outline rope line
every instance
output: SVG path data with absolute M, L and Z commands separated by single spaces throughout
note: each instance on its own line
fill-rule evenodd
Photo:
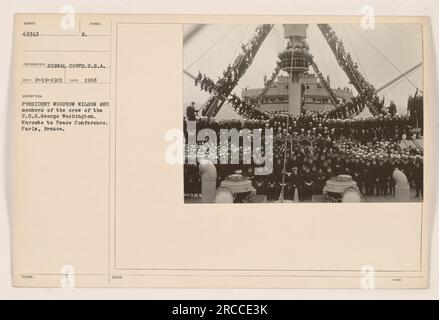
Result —
M 354 54 L 362 71 L 367 81 L 369 82 L 368 76 L 358 56 L 354 46 L 353 45 L 344 25 L 342 25 L 343 30 L 346 36 Z
M 409 37 L 418 41 L 422 42 L 422 39 L 419 38 L 404 31 L 390 24 L 384 24 L 387 26 L 390 28 L 391 28 Z
M 316 50 L 317 48 L 316 52 L 319 56 L 323 62 L 323 64 L 326 70 L 328 70 L 328 74 L 331 78 L 334 74 L 337 81 L 337 84 L 341 87 L 343 82 L 338 72 L 338 68 L 333 68 L 329 67 L 329 65 L 333 66 L 330 61 L 328 62 L 326 61 L 325 54 L 323 54 L 324 50 L 324 48 L 321 43 L 318 42 L 320 41 L 316 41 Z M 317 30 L 317 34 L 318 34 L 322 37 L 323 35 L 319 32 L 318 27 L 316 24 Z M 323 39 L 326 44 L 326 40 L 323 36 Z M 331 73 L 331 68 L 335 72 Z M 312 31 L 311 27 L 309 30 Z
M 353 26 L 351 26 L 354 31 L 359 34 L 361 38 L 362 38 L 378 53 L 390 64 L 402 75 L 404 73 L 394 64 L 377 48 L 366 38 Z M 406 76 L 403 77 L 408 81 L 418 90 L 422 93 L 422 90 L 421 90 Z
M 196 59 L 188 66 L 184 69 L 188 69 L 190 68 L 197 62 L 202 58 L 211 50 L 220 42 L 230 34 L 237 26 L 238 25 L 235 25 L 230 29 L 221 37 L 206 50 Z

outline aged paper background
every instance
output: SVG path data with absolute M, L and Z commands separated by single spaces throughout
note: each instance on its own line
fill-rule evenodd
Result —
M 360 23 L 358 18 L 229 17 L 211 16 L 196 17 L 148 16 L 77 16 L 79 31 L 84 30 L 90 21 L 101 21 L 103 25 L 111 25 L 110 39 L 100 37 L 92 42 L 85 38 L 56 36 L 56 41 L 22 38 L 22 31 L 33 31 L 31 26 L 22 27 L 26 21 L 36 21 L 40 33 L 56 33 L 61 16 L 53 15 L 40 16 L 20 15 L 16 17 L 17 103 L 23 94 L 38 93 L 53 97 L 53 86 L 18 84 L 28 71 L 20 67 L 25 61 L 49 54 L 67 56 L 72 52 L 70 59 L 86 59 L 87 53 L 94 52 L 101 59 L 102 50 L 108 50 L 111 61 L 109 126 L 78 128 L 57 134 L 20 132 L 20 117 L 16 119 L 16 131 L 13 146 L 13 205 L 14 279 L 17 286 L 59 286 L 59 271 L 66 265 L 74 267 L 76 286 L 304 287 L 361 287 L 362 266 L 372 266 L 376 271 L 378 287 L 424 287 L 427 283 L 428 246 L 426 240 L 428 216 L 422 214 L 430 202 L 427 191 L 424 203 L 398 204 L 354 204 L 332 205 L 327 204 L 220 206 L 187 206 L 182 201 L 182 168 L 165 162 L 164 157 L 167 144 L 164 140 L 167 130 L 181 127 L 182 75 L 182 23 L 263 23 L 339 22 Z M 60 100 L 85 100 L 88 93 L 100 96 L 106 85 L 67 85 L 55 85 Z M 379 18 L 377 22 L 424 23 L 422 18 Z M 428 56 L 424 56 L 425 68 L 429 68 Z M 426 84 L 426 97 L 430 89 Z M 425 135 L 428 142 L 428 128 Z
M 59 246 L 60 254 L 62 254 L 63 250 L 62 242 Z M 76 211 L 74 212 L 80 212 L 79 208 L 74 208 L 74 207 L 71 209 Z M 92 149 L 93 143 L 99 143 L 99 141 L 92 141 L 94 142 L 90 142 L 91 147 Z M 91 258 L 95 258 L 98 260 L 102 259 L 102 257 L 89 257 Z M 147 172 L 143 173 L 145 176 L 146 177 L 150 175 L 148 174 L 150 173 Z M 100 210 L 105 211 L 105 208 L 98 208 L 98 213 L 99 211 Z M 95 265 L 93 262 L 93 260 L 90 260 L 90 265 Z M 176 185 L 172 185 L 171 187 L 179 188 L 178 187 L 180 186 Z M 103 230 L 105 226 L 100 225 L 97 230 L 102 227 Z M 406 254 L 408 252 L 401 252 L 402 255 Z M 101 170 L 97 170 L 100 172 L 94 173 L 96 174 L 100 174 L 98 173 L 101 172 L 102 174 Z M 139 148 L 140 150 L 139 152 L 143 151 L 144 149 Z M 398 214 L 405 214 L 402 212 L 398 212 Z M 85 146 L 81 146 L 84 147 L 86 151 L 87 149 L 87 147 Z M 84 230 L 84 233 L 87 234 L 87 230 Z M 169 112 L 171 112 L 171 110 L 165 109 Z M 179 117 L 180 113 L 180 112 L 178 112 L 177 114 Z M 68 154 L 64 156 L 67 158 L 68 158 Z M 96 246 L 100 246 L 98 242 L 96 245 Z M 166 177 L 163 177 L 164 180 L 166 180 Z M 166 193 L 167 196 L 169 196 L 169 193 Z M 408 265 L 409 267 L 413 267 L 409 264 Z M 99 159 L 95 159 L 97 160 L 98 163 L 99 161 Z M 102 169 L 103 172 L 105 168 L 102 168 Z M 63 160 L 63 158 L 62 158 L 58 160 Z M 56 191 L 54 186 L 54 190 L 52 191 Z M 131 201 L 128 201 L 128 203 L 131 203 Z M 181 110 L 180 109 L 176 109 L 179 111 Z M 33 156 L 36 154 L 32 153 Z M 177 120 L 175 121 L 180 121 L 176 118 Z M 327 209 L 326 209 L 328 211 L 332 211 Z M 90 219 L 90 217 L 86 217 L 89 219 Z M 96 227 L 97 225 L 99 223 L 96 223 Z M 81 216 L 77 217 L 80 218 L 81 218 Z M 59 201 L 63 200 L 65 199 L 62 199 Z M 135 213 L 133 212 L 133 214 L 137 214 Z M 82 260 L 82 257 L 81 259 L 78 260 Z M 180 106 L 180 104 L 177 105 Z M 159 155 L 161 154 L 159 153 L 158 153 Z M 40 150 L 43 151 L 45 150 Z M 61 176 L 60 179 L 62 178 Z M 73 189 L 74 185 L 72 188 Z M 249 221 L 244 221 L 247 222 Z M 79 237 L 81 236 L 80 234 Z M 138 133 L 137 131 L 136 133 Z M 136 199 L 138 199 L 137 197 Z M 103 240 L 102 242 L 104 242 Z M 99 270 L 98 272 L 100 272 Z M 174 71 L 175 73 L 175 70 Z M 50 192 L 50 189 L 49 190 Z M 103 216 L 103 213 L 102 214 Z M 416 224 L 416 221 L 415 222 Z M 143 242 L 143 239 L 142 240 Z M 61 256 L 62 258 L 62 255 Z

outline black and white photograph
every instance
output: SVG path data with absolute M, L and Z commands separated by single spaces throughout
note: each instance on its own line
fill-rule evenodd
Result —
M 309 1 L 299 5 L 290 1 L 253 1 L 234 3 L 185 0 L 153 7 L 121 3 L 116 8 L 109 3 L 101 14 L 91 0 L 78 0 L 69 5 L 35 6 L 35 1 L 19 0 L 30 5 L 10 6 L 2 11 L 5 37 L 3 126 L 4 130 L 4 204 L 0 220 L 0 299 L 82 299 L 130 297 L 172 301 L 158 306 L 162 318 L 267 317 L 278 320 L 285 311 L 265 301 L 309 299 L 423 299 L 439 296 L 437 218 L 437 148 L 434 142 L 439 130 L 437 79 L 439 46 L 434 39 L 439 29 L 439 1 L 421 0 L 412 5 L 397 6 L 389 0 L 378 0 L 366 3 Z
M 264 24 L 260 25 L 226 24 L 184 24 L 183 40 L 183 113 L 184 147 L 184 202 L 188 204 L 207 203 L 378 203 L 422 202 L 424 173 L 423 52 L 422 25 L 378 23 L 372 25 L 354 24 Z

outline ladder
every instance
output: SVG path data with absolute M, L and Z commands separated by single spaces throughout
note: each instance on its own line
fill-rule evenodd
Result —
M 352 59 L 348 59 L 345 54 L 344 49 L 340 49 L 340 43 L 334 45 L 333 41 L 339 41 L 334 31 L 329 24 L 318 24 L 319 29 L 327 42 L 337 61 L 339 65 L 348 77 L 350 81 L 357 91 L 361 97 L 367 94 L 367 88 L 373 88 L 373 86 L 366 81 L 363 75 L 354 67 Z M 375 107 L 369 102 L 366 102 L 365 104 L 371 112 L 373 116 L 377 116 L 379 114 Z M 330 38 L 329 34 L 333 35 L 334 39 Z M 372 94 L 376 95 L 375 92 Z
M 205 110 L 205 115 L 208 117 L 215 117 L 225 102 L 227 97 L 229 96 L 238 83 L 241 78 L 252 63 L 256 54 L 264 41 L 274 26 L 274 24 L 266 24 L 257 26 L 256 32 L 252 39 L 247 43 L 246 47 L 251 45 L 251 50 L 244 51 L 244 54 L 239 55 L 232 64 L 231 72 L 234 75 L 232 83 L 227 83 L 227 79 L 220 79 L 225 81 L 218 81 L 211 95 L 202 108 Z

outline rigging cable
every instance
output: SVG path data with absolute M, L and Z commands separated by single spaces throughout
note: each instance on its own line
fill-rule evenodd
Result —
M 390 24 L 384 24 L 387 26 L 390 28 L 391 28 L 409 37 L 418 41 L 422 42 L 422 39 L 419 38 L 404 31 Z
M 327 75 L 332 76 L 332 73 L 330 73 L 331 67 L 330 69 L 329 65 L 333 65 L 331 63 L 326 61 L 325 56 L 323 53 L 324 50 L 321 44 L 317 41 L 318 50 L 316 50 L 319 56 L 323 62 L 323 64 L 326 70 L 328 70 L 328 71 Z M 343 82 L 340 78 L 340 76 L 337 69 L 334 69 L 335 78 L 336 78 L 338 85 L 342 86 L 341 85 L 342 81 Z M 320 34 L 320 32 L 316 33 L 319 34 Z M 318 28 L 317 25 L 316 27 Z
M 245 34 L 246 36 L 247 34 L 249 26 L 250 25 L 246 25 L 246 27 L 242 35 L 241 40 L 238 44 L 236 50 L 235 56 L 232 56 L 232 58 L 229 64 L 229 66 L 232 66 L 232 64 L 235 60 L 236 61 L 239 50 L 242 46 Z M 242 56 L 239 62 L 238 61 L 236 67 L 234 64 L 233 68 L 237 68 L 240 66 L 244 59 L 245 55 L 242 55 Z M 218 82 L 217 82 L 214 90 L 210 96 L 209 99 L 202 105 L 205 105 L 215 93 L 216 89 L 218 85 Z M 217 102 L 220 97 L 224 97 L 223 95 L 218 95 L 218 97 L 216 97 L 212 105 L 217 103 Z M 210 113 L 212 113 L 208 111 L 207 115 L 210 116 Z M 227 96 L 225 96 L 226 99 L 228 95 Z
M 246 27 L 241 37 L 241 41 L 239 42 L 237 47 L 235 51 L 236 51 L 236 55 L 239 49 L 239 45 L 241 44 L 245 34 L 248 29 L 248 25 L 246 25 Z M 207 100 L 203 103 L 203 107 L 201 108 L 205 108 L 206 106 L 206 104 L 211 98 L 214 94 L 214 90 L 209 96 Z M 228 65 L 232 65 L 231 64 L 233 61 L 234 57 L 232 57 L 232 58 Z M 216 88 L 217 84 L 215 84 L 215 88 Z M 236 27 L 236 26 L 237 25 L 233 26 Z M 216 99 L 215 100 L 216 102 Z
M 237 46 L 236 51 L 235 49 L 235 54 L 232 58 L 229 64 L 230 66 L 232 63 L 236 58 L 238 54 L 239 50 L 244 43 L 244 39 L 247 34 L 249 26 L 250 25 L 246 25 L 246 27 L 241 37 L 241 39 Z
M 272 58 L 272 55 L 269 55 L 267 54 L 263 62 L 263 63 L 266 68 L 260 68 L 260 69 L 257 76 L 253 82 L 253 87 L 257 87 L 257 82 L 265 75 L 267 75 L 266 70 L 267 72 L 268 67 L 270 67 L 268 63 L 270 58 Z M 268 37 L 271 35 L 269 34 L 265 40 L 264 42 L 269 42 Z M 272 50 L 273 52 L 273 47 L 270 46 Z M 261 46 L 262 48 L 262 45 Z M 276 57 L 276 54 L 275 55 Z
M 395 65 L 378 49 L 366 38 L 355 28 L 352 26 L 351 26 L 354 31 L 359 34 L 361 38 L 362 38 L 376 51 L 390 64 L 402 75 L 404 73 Z M 409 81 L 417 90 L 423 94 L 423 91 L 416 86 L 407 76 L 404 76 L 408 82 Z
M 230 29 L 221 37 L 206 50 L 196 59 L 188 66 L 184 69 L 188 69 L 190 68 L 203 57 L 211 50 L 220 42 L 232 32 L 237 26 L 238 25 L 235 25 Z
M 353 43 L 352 43 L 344 25 L 342 25 L 342 26 L 344 33 L 346 36 L 354 54 L 363 73 L 367 81 L 369 82 L 369 80 L 366 72 L 362 65 L 362 64 L 358 56 L 354 46 Z

